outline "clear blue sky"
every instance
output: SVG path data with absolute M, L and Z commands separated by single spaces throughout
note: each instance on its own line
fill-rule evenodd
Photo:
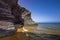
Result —
M 60 22 L 60 0 L 19 0 L 18 3 L 20 5 L 23 7 L 24 7 L 29 10 L 30 10 L 32 14 L 31 15 L 32 19 L 36 22 Z

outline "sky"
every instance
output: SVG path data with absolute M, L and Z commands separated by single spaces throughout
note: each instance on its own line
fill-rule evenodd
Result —
M 31 12 L 31 18 L 36 22 L 60 22 L 60 0 L 19 0 L 18 3 L 19 5 L 27 9 Z

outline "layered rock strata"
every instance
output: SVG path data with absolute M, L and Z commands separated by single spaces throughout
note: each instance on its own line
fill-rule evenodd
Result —
M 34 24 L 34 21 L 32 21 L 31 16 L 31 12 L 24 8 L 18 5 L 18 0 L 0 0 L 0 37 L 7 36 L 7 35 L 14 34 L 15 33 L 17 28 L 22 27 L 26 24 Z M 19 24 L 17 27 L 16 24 Z
M 20 23 L 24 23 L 22 21 L 21 14 L 19 10 L 19 7 L 17 3 L 18 0 L 0 0 L 0 37 L 1 37 L 12 34 L 14 33 L 16 29 L 15 24 L 20 24 L 23 25 Z

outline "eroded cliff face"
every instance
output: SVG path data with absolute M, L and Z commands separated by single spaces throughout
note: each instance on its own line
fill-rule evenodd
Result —
M 18 5 L 18 0 L 0 0 L 0 38 L 2 35 L 5 36 L 8 34 L 10 35 L 10 32 L 11 34 L 15 31 L 16 31 L 16 30 L 19 26 L 15 27 L 16 24 L 18 24 L 24 26 L 25 24 L 34 24 L 34 22 L 32 21 L 32 19 L 31 19 L 31 12 L 29 12 L 28 10 Z M 6 30 L 4 31 L 4 30 Z M 8 33 L 6 34 L 6 33 Z M 11 33 L 12 32 L 12 33 Z
M 15 32 L 17 28 L 16 29 L 15 24 L 19 24 L 23 25 L 23 20 L 22 22 L 21 14 L 19 10 L 19 7 L 17 3 L 18 0 L 0 0 L 0 37 L 6 36 L 11 34 L 15 33 Z M 18 26 L 17 25 L 17 27 L 18 27 Z
M 21 15 L 23 20 L 24 20 L 24 25 L 31 25 L 36 23 L 32 20 L 31 16 L 31 12 L 25 8 L 24 7 L 20 7 L 20 12 L 23 14 Z

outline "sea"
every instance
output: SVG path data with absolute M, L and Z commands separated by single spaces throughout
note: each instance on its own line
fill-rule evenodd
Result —
M 46 29 L 52 30 L 56 30 L 60 31 L 60 23 L 38 23 L 37 29 L 39 30 Z
M 50 34 L 41 34 L 35 33 L 37 34 L 33 33 L 30 33 L 28 39 L 31 40 L 60 40 L 60 35 Z M 45 29 L 52 30 L 58 30 L 56 31 L 60 32 L 60 23 L 36 23 L 38 24 L 36 28 L 38 29 L 36 30 L 47 30 Z M 36 31 L 35 30 L 35 32 L 36 32 Z

